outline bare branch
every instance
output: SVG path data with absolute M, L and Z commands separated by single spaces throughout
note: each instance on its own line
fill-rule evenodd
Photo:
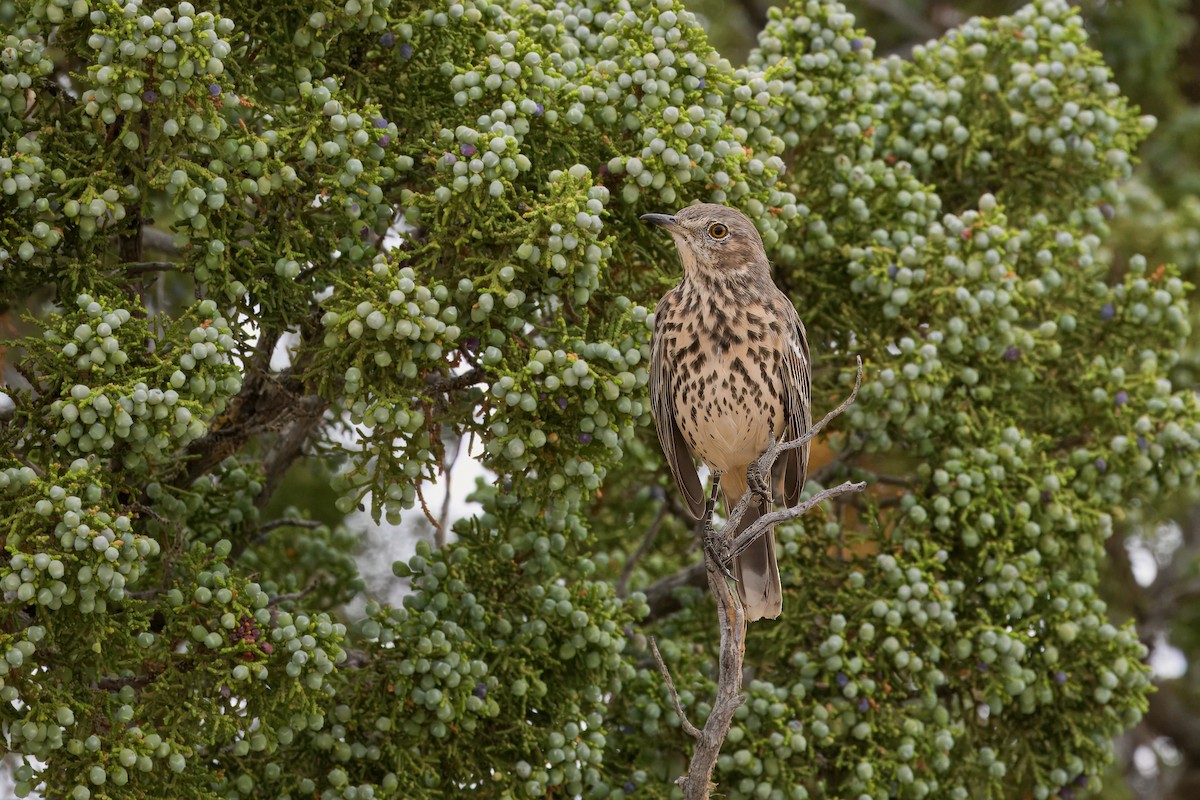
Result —
M 282 603 L 289 602 L 301 599 L 312 593 L 318 587 L 319 583 L 314 583 L 301 591 L 285 594 L 276 595 L 268 600 L 267 607 L 276 606 Z
M 846 482 L 823 490 L 795 506 L 765 514 L 739 535 L 729 548 L 729 558 L 742 554 L 755 541 L 771 529 L 774 525 L 801 517 L 814 507 L 827 500 L 840 495 L 862 491 L 866 486 L 866 482 Z
M 662 618 L 679 610 L 681 606 L 675 590 L 684 587 L 700 588 L 705 585 L 706 577 L 705 563 L 700 561 L 678 572 L 663 578 L 650 585 L 644 591 L 650 611 L 646 621 L 651 622 Z
M 163 261 L 151 261 L 147 262 L 135 262 L 123 264 L 123 268 L 128 274 L 133 275 L 157 272 L 172 271 L 179 268 L 179 264 L 175 262 Z
M 462 374 L 450 376 L 432 374 L 426 377 L 426 386 L 433 391 L 443 393 L 468 388 L 482 381 L 486 373 L 481 368 L 475 367 Z
M 258 526 L 258 533 L 265 534 L 281 527 L 298 527 L 308 529 L 315 529 L 327 524 L 319 520 L 296 518 L 280 518 L 265 522 Z
M 700 738 L 702 732 L 690 722 L 682 708 L 673 680 L 656 644 L 654 637 L 650 637 L 649 641 L 654 658 L 663 677 L 682 727 L 685 732 L 694 738 Z
M 329 404 L 325 399 L 317 395 L 306 395 L 298 400 L 293 407 L 294 416 L 285 423 L 277 439 L 268 450 L 262 462 L 265 477 L 262 491 L 255 502 L 260 508 L 265 507 L 282 480 L 289 467 L 302 452 L 305 443 L 315 430 L 325 422 L 325 412 Z
M 171 254 L 176 254 L 180 252 L 180 248 L 176 245 L 173 234 L 146 225 L 141 232 L 142 243 L 144 248 Z

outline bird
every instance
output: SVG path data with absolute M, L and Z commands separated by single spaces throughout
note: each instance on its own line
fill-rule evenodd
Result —
M 775 440 L 800 438 L 811 426 L 811 363 L 806 331 L 792 302 L 774 283 L 763 242 L 752 220 L 738 209 L 717 204 L 694 204 L 672 214 L 643 214 L 641 221 L 664 228 L 673 238 L 684 270 L 681 282 L 661 298 L 654 313 L 649 378 L 650 403 L 660 446 L 690 515 L 699 520 L 706 514 L 706 500 L 696 465 L 696 456 L 708 467 L 724 496 L 726 509 L 730 512 L 757 477 L 750 467 Z M 748 621 L 778 617 L 782 610 L 782 591 L 773 529 L 733 559 L 733 578 Z M 773 472 L 788 506 L 796 505 L 807 476 L 809 449 L 807 444 L 782 452 Z M 768 510 L 770 486 L 759 476 L 755 497 L 727 542 L 731 542 Z

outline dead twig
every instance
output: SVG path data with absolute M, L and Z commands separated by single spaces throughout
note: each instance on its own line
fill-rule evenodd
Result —
M 320 520 L 296 518 L 280 518 L 265 522 L 258 526 L 259 535 L 268 533 L 280 527 L 296 527 L 308 529 L 315 529 L 327 524 Z
M 676 712 L 680 720 L 682 728 L 686 733 L 694 738 L 699 738 L 703 734 L 690 721 L 683 710 L 671 676 L 658 648 L 654 637 L 650 637 L 649 641 L 654 658 L 666 684 Z

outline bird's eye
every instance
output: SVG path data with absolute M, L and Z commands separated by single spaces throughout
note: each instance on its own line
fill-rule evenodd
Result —
M 727 226 L 721 223 L 712 223 L 708 229 L 708 234 L 714 239 L 721 240 L 727 237 L 729 233 Z

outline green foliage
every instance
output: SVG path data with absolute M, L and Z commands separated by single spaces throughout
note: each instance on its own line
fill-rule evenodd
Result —
M 750 213 L 813 338 L 817 414 L 841 399 L 860 354 L 869 368 L 859 401 L 842 420 L 813 483 L 884 477 L 860 507 L 840 506 L 779 531 L 787 597 L 782 620 L 752 626 L 747 657 L 755 672 L 715 777 L 730 798 L 1052 796 L 1099 780 L 1113 736 L 1146 708 L 1145 650 L 1130 627 L 1114 627 L 1096 591 L 1104 541 L 1127 508 L 1194 485 L 1200 421 L 1195 399 L 1172 383 L 1190 326 L 1186 285 L 1174 267 L 1101 248 L 1138 142 L 1152 127 L 1121 96 L 1066 3 L 1042 0 L 999 20 L 973 20 L 905 60 L 883 58 L 839 3 L 798 2 L 773 14 L 745 68 L 723 60 L 677 0 L 495 4 L 487 0 L 154 4 L 26 0 L 0 32 L 0 297 L 54 296 L 16 352 L 31 383 L 0 430 L 0 533 L 5 547 L 0 710 L 14 749 L 27 756 L 18 790 L 74 797 L 673 797 L 687 744 L 643 638 L 655 633 L 694 723 L 707 717 L 715 657 L 713 609 L 696 589 L 680 589 L 671 615 L 613 590 L 628 555 L 671 498 L 645 401 L 652 303 L 676 279 L 675 256 L 636 217 L 702 200 L 732 204 Z M 345 626 L 328 613 L 360 592 L 348 531 L 297 498 L 281 522 L 264 519 L 300 406 L 315 398 L 341 428 L 312 437 L 311 452 L 334 467 L 341 514 L 361 503 L 392 522 L 408 516 L 442 466 L 446 438 L 476 439 L 497 484 L 476 491 L 483 511 L 454 525 L 458 541 L 395 566 L 408 595 Z M 631 575 L 634 588 L 685 567 L 692 537 L 683 518 L 665 511 L 657 544 Z M 173 275 L 139 261 L 146 227 L 171 229 Z M 286 330 L 297 334 L 291 366 L 271 371 L 269 349 Z M 171 281 L 197 297 L 179 308 L 150 291 Z

